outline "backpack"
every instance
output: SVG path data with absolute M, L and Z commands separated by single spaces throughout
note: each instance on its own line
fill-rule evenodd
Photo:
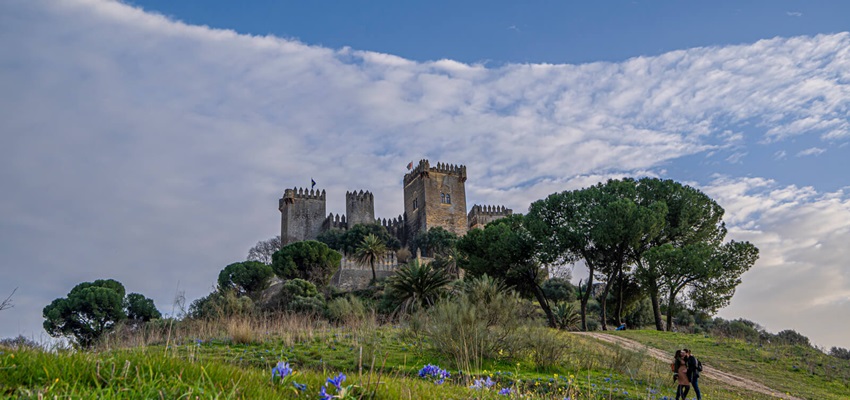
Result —
M 675 366 L 675 363 L 671 363 L 670 366 L 672 372 L 677 373 Z
M 703 368 L 701 363 L 702 362 L 697 359 L 697 363 L 696 368 L 697 371 L 702 372 Z

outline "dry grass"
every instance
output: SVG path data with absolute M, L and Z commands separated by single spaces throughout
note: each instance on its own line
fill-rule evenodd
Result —
M 318 317 L 289 313 L 259 316 L 243 316 L 206 320 L 185 319 L 180 321 L 162 320 L 140 325 L 121 325 L 108 335 L 98 344 L 97 349 L 104 350 L 119 348 L 132 348 L 171 343 L 182 343 L 198 340 L 230 340 L 237 343 L 257 343 L 272 339 L 283 342 L 287 346 L 310 340 L 331 327 L 326 321 Z M 374 327 L 373 323 L 364 323 L 368 326 Z

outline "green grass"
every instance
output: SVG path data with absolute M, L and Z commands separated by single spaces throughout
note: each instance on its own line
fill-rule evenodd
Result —
M 772 344 L 749 344 L 741 340 L 724 338 L 716 338 L 705 335 L 700 335 L 642 330 L 613 332 L 615 334 L 636 340 L 649 346 L 673 352 L 677 349 L 688 348 L 704 363 L 712 367 L 757 381 L 775 390 L 808 399 L 826 399 L 845 400 L 850 398 L 850 361 L 835 358 L 809 347 Z
M 271 383 L 271 368 L 279 361 L 288 360 L 297 372 L 294 381 L 308 385 L 308 390 L 299 398 L 315 398 L 326 378 L 342 371 L 349 376 L 346 384 L 358 385 L 357 396 L 380 399 L 425 398 L 465 399 L 507 398 L 496 393 L 497 389 L 509 387 L 514 390 L 514 398 L 561 399 L 568 395 L 575 399 L 657 399 L 675 396 L 675 387 L 670 379 L 668 363 L 583 336 L 561 335 L 565 352 L 550 367 L 538 368 L 532 359 L 505 353 L 483 362 L 480 369 L 461 371 L 433 349 L 425 339 L 395 327 L 337 328 L 324 326 L 296 336 L 257 335 L 254 343 L 240 344 L 220 332 L 204 331 L 200 341 L 185 333 L 172 340 L 167 348 L 164 344 L 135 344 L 131 347 L 88 352 L 0 349 L 0 396 L 8 398 L 244 398 L 249 399 L 296 398 L 291 386 Z M 807 398 L 830 399 L 848 398 L 847 379 L 787 370 L 794 363 L 780 358 L 779 350 L 764 350 L 732 341 L 719 341 L 698 336 L 648 331 L 628 331 L 620 334 L 662 349 L 674 349 L 687 345 L 705 362 L 715 367 L 744 375 L 778 390 L 790 392 Z M 740 389 L 720 387 L 711 381 L 702 381 L 704 398 L 758 400 L 772 398 Z M 429 362 L 448 369 L 453 375 L 443 386 L 418 378 L 417 371 Z M 497 384 L 488 391 L 470 389 L 471 380 L 488 376 Z M 824 365 L 833 360 L 844 362 L 838 370 L 846 372 L 846 362 L 825 356 L 818 358 L 814 353 L 802 356 Z

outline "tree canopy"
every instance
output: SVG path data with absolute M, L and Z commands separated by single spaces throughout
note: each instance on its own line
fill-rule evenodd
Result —
M 420 249 L 423 256 L 436 257 L 444 257 L 449 255 L 457 242 L 458 237 L 455 233 L 448 231 L 438 226 L 430 228 L 427 232 L 420 232 L 413 238 L 409 246 L 412 253 L 415 254 L 416 249 Z
M 269 286 L 270 279 L 274 274 L 272 267 L 257 261 L 244 261 L 230 264 L 221 271 L 218 278 L 218 285 L 221 290 L 225 290 L 232 289 L 237 291 L 237 294 L 245 294 L 256 293 L 265 289 Z
M 457 241 L 457 249 L 463 256 L 458 261 L 459 267 L 465 270 L 470 278 L 474 278 L 486 275 L 503 281 L 522 295 L 535 297 L 547 316 L 550 326 L 555 327 L 555 321 L 547 299 L 540 286 L 547 277 L 546 269 L 538 261 L 539 244 L 525 227 L 525 218 L 520 214 L 515 214 L 490 223 L 482 229 L 473 229 Z
M 291 279 L 298 278 L 306 280 L 321 288 L 326 286 L 339 267 L 342 255 L 336 251 L 329 248 L 326 244 L 316 241 L 302 241 L 287 245 L 273 255 L 272 269 L 281 279 Z
M 358 263 L 371 266 L 372 280 L 376 280 L 375 262 L 379 260 L 387 254 L 387 248 L 382 240 L 373 234 L 368 234 L 363 240 L 356 249 L 354 254 L 354 258 Z
M 389 234 L 386 228 L 378 224 L 357 224 L 347 230 L 331 229 L 320 234 L 317 238 L 318 241 L 326 244 L 333 249 L 349 255 L 354 254 L 365 238 L 370 234 L 376 236 L 384 245 L 387 249 L 394 250 L 400 249 L 401 245 L 400 241 L 396 238 Z
M 105 333 L 114 328 L 115 324 L 128 318 L 128 312 L 136 319 L 147 320 L 161 316 L 153 305 L 153 301 L 133 292 L 125 301 L 125 288 L 120 282 L 110 279 L 79 283 L 73 288 L 65 298 L 57 298 L 43 309 L 44 322 L 43 327 L 50 335 L 55 337 L 64 336 L 73 338 L 79 346 L 86 348 L 91 346 Z

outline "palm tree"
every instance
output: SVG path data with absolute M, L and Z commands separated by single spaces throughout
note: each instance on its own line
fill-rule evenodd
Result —
M 354 255 L 355 261 L 362 265 L 370 265 L 372 271 L 373 281 L 377 281 L 375 267 L 375 262 L 385 256 L 388 251 L 384 242 L 379 238 L 373 234 L 368 234 L 363 240 L 357 248 Z
M 406 265 L 400 266 L 399 270 L 388 280 L 388 288 L 402 312 L 412 311 L 420 307 L 427 307 L 433 305 L 443 292 L 445 288 L 452 280 L 451 276 L 442 268 L 432 268 L 431 265 L 412 260 Z

